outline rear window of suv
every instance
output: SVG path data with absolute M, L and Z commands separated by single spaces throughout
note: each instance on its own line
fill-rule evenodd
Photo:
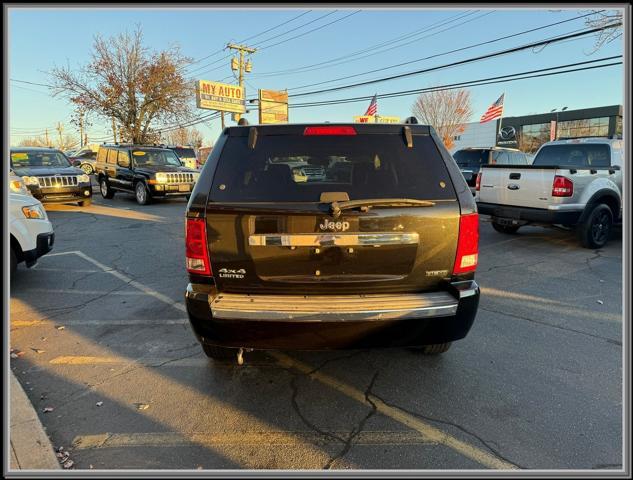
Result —
M 320 136 L 264 135 L 260 136 L 254 149 L 248 148 L 248 137 L 229 137 L 222 151 L 216 171 L 210 199 L 219 202 L 318 202 L 322 192 L 347 192 L 350 200 L 374 198 L 404 198 L 436 200 L 455 199 L 455 191 L 443 160 L 431 136 L 413 136 L 413 148 L 408 148 L 401 134 L 373 134 L 351 136 Z
M 482 165 L 488 164 L 490 151 L 488 150 L 461 150 L 452 155 L 459 167 L 474 167 L 478 168 Z
M 605 144 L 560 144 L 558 145 L 550 145 L 542 147 L 535 158 L 532 164 L 536 166 L 565 166 L 588 167 L 606 167 L 610 166 L 610 154 L 609 145 Z

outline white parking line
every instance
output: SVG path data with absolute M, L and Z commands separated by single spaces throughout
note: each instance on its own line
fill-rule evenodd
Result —
M 462 441 L 439 429 L 396 407 L 387 405 L 378 398 L 372 395 L 372 401 L 376 407 L 378 412 L 423 435 L 427 441 L 439 443 L 474 461 L 489 468 L 510 470 L 518 467 L 488 452 L 466 442 Z M 301 372 L 363 405 L 367 405 L 367 399 L 364 393 L 356 388 L 320 372 L 314 372 L 314 368 L 279 352 L 271 352 L 272 356 L 276 358 L 281 366 Z M 164 303 L 182 311 L 186 311 L 186 307 L 181 303 L 173 301 L 168 297 L 99 262 L 80 251 L 76 251 L 77 255 L 108 273 Z M 96 362 L 98 358 L 106 359 L 110 357 L 58 357 L 50 363 L 61 364 L 76 364 Z M 129 359 L 121 359 L 114 357 L 113 361 L 129 363 Z M 195 361 L 196 364 L 207 359 L 196 359 L 192 358 L 182 360 Z M 165 360 L 166 364 L 176 364 L 181 360 Z M 157 365 L 161 362 L 152 364 Z
M 121 273 L 105 265 L 93 258 L 80 251 L 74 251 L 75 254 L 94 265 L 105 272 L 109 273 L 122 281 L 152 297 L 181 311 L 186 312 L 186 307 L 182 303 L 173 301 L 172 299 L 134 280 L 128 276 Z
M 33 289 L 29 289 L 29 292 L 39 293 L 46 294 L 62 294 L 85 295 L 102 295 L 104 294 L 120 296 L 140 296 L 145 295 L 145 292 L 137 291 L 115 291 L 111 292 L 95 290 L 85 290 L 63 289 L 39 289 L 35 288 Z M 107 273 L 105 272 L 97 271 L 100 273 Z

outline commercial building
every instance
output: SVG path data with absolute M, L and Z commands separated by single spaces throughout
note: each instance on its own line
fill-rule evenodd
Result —
M 466 147 L 484 147 L 499 146 L 519 149 L 528 153 L 534 153 L 545 142 L 556 139 L 594 136 L 599 137 L 609 137 L 622 134 L 622 105 L 613 105 L 585 109 L 556 111 L 547 113 L 504 118 L 482 124 L 475 122 L 467 124 L 463 133 L 454 138 L 454 147 L 450 150 L 453 152 Z

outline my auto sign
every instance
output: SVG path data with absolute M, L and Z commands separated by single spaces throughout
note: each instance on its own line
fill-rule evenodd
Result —
M 245 102 L 245 94 L 244 87 L 216 82 L 199 80 L 196 85 L 196 104 L 198 108 L 237 113 L 246 113 Z

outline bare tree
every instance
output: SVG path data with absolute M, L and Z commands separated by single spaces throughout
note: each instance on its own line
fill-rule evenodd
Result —
M 186 128 L 188 127 L 182 127 L 164 134 L 165 141 L 170 144 L 181 145 L 191 145 L 196 148 L 200 148 L 204 141 L 202 133 L 194 127 Z
M 63 151 L 71 149 L 79 146 L 79 139 L 70 135 L 65 135 L 60 139 L 55 137 L 48 140 L 43 136 L 38 136 L 26 138 L 20 141 L 19 146 L 32 147 L 53 147 Z
M 602 28 L 610 25 L 612 26 L 596 33 L 596 38 L 593 49 L 590 54 L 594 53 L 606 44 L 610 43 L 618 38 L 622 36 L 622 28 L 623 12 L 620 10 L 591 10 L 594 14 L 586 18 L 585 23 L 587 27 L 594 28 Z
M 454 142 L 454 137 L 464 131 L 465 127 L 465 123 L 469 121 L 472 114 L 470 91 L 463 89 L 457 90 L 441 90 L 433 91 L 419 95 L 412 108 L 413 114 L 417 117 L 420 122 L 433 126 L 444 143 L 447 149 L 453 148 Z
M 193 94 L 193 87 L 183 75 L 183 68 L 192 61 L 181 54 L 179 48 L 175 46 L 166 51 L 154 52 L 143 46 L 142 30 L 138 27 L 132 34 L 125 33 L 106 39 L 99 36 L 95 37 L 91 62 L 75 71 L 68 67 L 56 67 L 51 70 L 54 94 L 66 97 L 83 111 L 92 113 L 109 122 L 114 120 L 120 128 L 119 137 L 124 141 L 143 143 L 157 141 L 157 132 L 152 128 L 157 122 L 178 123 L 191 117 Z

